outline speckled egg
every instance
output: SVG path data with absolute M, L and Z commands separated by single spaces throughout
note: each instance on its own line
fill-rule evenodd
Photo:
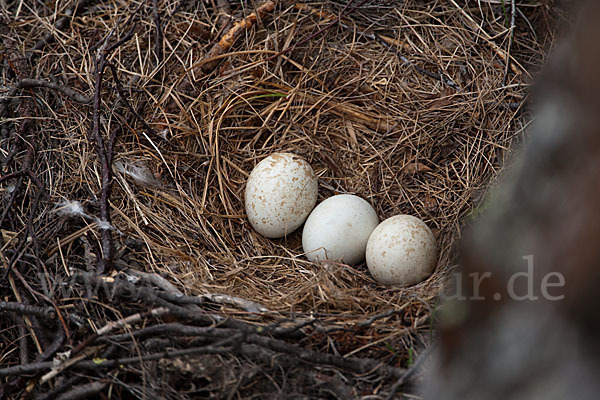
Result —
M 337 195 L 326 199 L 315 208 L 308 218 L 304 226 L 302 239 L 303 249 L 309 261 L 340 260 L 348 264 L 356 264 L 364 260 L 366 246 L 369 236 L 378 223 L 378 218 L 376 212 L 366 200 L 354 195 Z
M 423 221 L 416 217 L 408 215 L 398 215 L 387 219 L 377 226 L 369 238 L 366 249 L 366 260 L 368 268 L 373 277 L 379 282 L 386 285 L 413 285 L 426 279 L 434 270 L 437 259 L 437 249 L 435 237 L 429 228 Z
M 317 177 L 309 164 L 303 157 L 290 153 L 276 153 L 269 156 L 256 165 L 248 179 L 245 191 L 245 207 L 250 224 L 260 234 L 270 238 L 278 238 L 289 234 L 300 227 L 316 204 L 318 189 Z

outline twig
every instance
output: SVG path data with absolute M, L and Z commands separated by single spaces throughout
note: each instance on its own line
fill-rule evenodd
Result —
M 21 314 L 25 314 L 38 316 L 48 320 L 56 320 L 56 313 L 52 307 L 42 307 L 16 302 L 10 302 L 0 301 L 0 312 L 4 311 L 13 312 Z
M 55 364 L 49 372 L 42 376 L 40 383 L 44 384 L 61 373 L 63 371 L 83 360 L 94 353 L 97 350 L 88 348 L 85 352 L 75 355 L 67 359 L 59 364 Z
M 131 332 L 112 335 L 99 340 L 99 342 L 122 342 L 130 340 L 134 338 L 138 340 L 142 340 L 150 337 L 163 336 L 169 337 L 174 336 L 195 336 L 213 338 L 218 338 L 229 337 L 240 332 L 235 329 L 224 328 L 212 326 L 208 327 L 202 327 L 186 325 L 178 323 L 166 323 L 147 327 Z
M 95 397 L 103 390 L 108 386 L 110 380 L 104 380 L 93 382 L 76 387 L 75 387 L 56 398 L 59 400 L 73 400 L 86 399 L 90 398 Z
M 220 38 L 219 42 L 215 43 L 207 53 L 204 59 L 209 59 L 223 54 L 229 50 L 244 31 L 252 27 L 259 18 L 263 18 L 266 14 L 273 11 L 277 3 L 277 0 L 269 0 L 257 7 L 256 11 L 241 20 L 234 23 L 232 28 L 224 35 Z M 215 60 L 202 64 L 200 68 L 204 72 L 208 72 L 214 69 L 218 64 L 220 60 Z
M 100 274 L 107 272 L 112 268 L 113 249 L 112 234 L 112 229 L 109 204 L 109 200 L 112 189 L 112 167 L 113 147 L 117 131 L 111 135 L 106 145 L 103 137 L 100 131 L 100 108 L 102 84 L 105 69 L 108 62 L 108 57 L 111 52 L 129 40 L 133 35 L 135 26 L 121 39 L 109 47 L 109 41 L 113 34 L 117 26 L 116 24 L 104 40 L 95 57 L 95 76 L 96 74 L 93 103 L 92 125 L 90 129 L 90 140 L 94 141 L 101 166 L 102 181 L 100 199 L 100 210 L 99 227 L 101 238 L 101 254 L 98 258 L 97 271 Z
M 162 307 L 150 311 L 145 313 L 138 313 L 119 320 L 118 321 L 110 322 L 102 328 L 97 331 L 97 334 L 100 336 L 104 335 L 116 329 L 129 325 L 133 324 L 142 320 L 146 318 L 151 317 L 157 318 L 166 314 L 170 311 L 166 308 Z
M 43 87 L 55 90 L 59 92 L 68 97 L 74 101 L 85 104 L 91 103 L 92 99 L 89 97 L 82 95 L 69 87 L 52 82 L 38 79 L 23 79 L 17 83 L 16 87 L 20 89 L 23 88 L 28 88 Z M 7 101 L 4 98 L 3 101 Z
M 142 357 L 138 356 L 126 358 L 108 360 L 94 361 L 85 361 L 77 364 L 77 367 L 92 370 L 103 368 L 110 368 L 117 367 L 121 365 L 134 364 L 145 361 L 150 361 L 168 358 L 175 358 L 185 356 L 190 356 L 200 354 L 221 354 L 231 352 L 231 347 L 222 347 L 238 341 L 241 337 L 241 335 L 234 335 L 212 345 L 208 346 L 177 350 L 166 350 L 159 353 L 155 353 L 143 356 Z
M 159 293 L 159 296 L 177 304 L 192 304 L 201 305 L 205 304 L 207 300 L 215 303 L 232 305 L 251 313 L 261 313 L 270 311 L 266 307 L 256 302 L 241 298 L 224 294 L 214 293 L 203 294 L 199 296 L 185 296 L 168 292 L 166 293 Z
M 505 64 L 505 70 L 503 78 L 503 86 L 505 85 L 508 77 L 509 69 L 511 67 L 512 61 L 510 56 L 513 43 L 514 39 L 515 21 L 516 9 L 516 4 L 515 0 L 511 0 L 511 18 L 510 25 L 509 40 L 507 52 L 508 56 L 507 60 Z
M 137 270 L 132 268 L 129 268 L 123 272 L 130 274 L 141 279 L 146 283 L 153 285 L 166 292 L 167 293 L 171 294 L 177 298 L 185 297 L 183 293 L 169 281 L 158 274 L 154 273 L 149 273 Z
M 163 60 L 163 33 L 160 15 L 158 5 L 158 0 L 153 0 L 153 15 L 155 27 L 156 34 L 155 35 L 155 53 L 157 61 L 155 65 L 159 65 Z
M 85 378 L 79 375 L 77 375 L 65 379 L 61 381 L 56 383 L 54 386 L 44 393 L 40 393 L 34 400 L 53 400 L 58 398 L 58 394 L 62 393 L 68 390 L 68 389 L 75 390 L 75 389 L 79 383 L 88 381 Z
M 58 91 L 74 101 L 85 104 L 91 103 L 92 99 L 79 93 L 68 87 L 53 82 L 36 79 L 25 78 L 20 81 L 10 89 L 6 96 L 0 99 L 0 117 L 4 116 L 8 108 L 8 105 L 12 99 L 14 99 L 20 89 L 40 87 L 44 87 Z
M 44 362 L 54 355 L 63 344 L 65 340 L 65 336 L 64 331 L 58 328 L 54 339 L 50 345 L 46 347 L 42 354 L 37 357 L 33 364 L 38 364 Z M 21 388 L 25 386 L 25 376 L 19 376 L 15 380 L 6 384 L 6 386 Z M 4 388 L 1 384 L 0 387 L 0 393 L 2 393 Z M 27 364 L 23 366 L 31 365 L 32 364 Z
M 29 353 L 27 339 L 27 329 L 25 325 L 20 322 L 18 328 L 19 334 L 19 343 L 20 361 L 21 365 L 29 363 Z
M 239 297 L 231 296 L 224 294 L 214 293 L 216 294 L 204 294 L 200 296 L 213 302 L 221 304 L 227 304 L 235 306 L 243 309 L 248 312 L 253 313 L 262 313 L 270 311 L 266 307 L 256 302 L 245 299 Z

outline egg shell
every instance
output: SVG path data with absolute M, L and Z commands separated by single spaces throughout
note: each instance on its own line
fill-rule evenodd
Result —
M 366 249 L 366 260 L 368 268 L 373 277 L 379 282 L 386 285 L 412 285 L 420 282 L 430 276 L 435 267 L 437 259 L 437 247 L 435 237 L 429 228 L 423 221 L 416 217 L 408 215 L 398 215 L 387 219 L 377 226 L 369 238 Z
M 318 191 L 318 184 L 316 176 L 308 162 L 300 156 L 290 153 L 274 153 L 258 163 L 249 176 L 245 191 L 245 207 L 250 224 L 260 234 L 269 238 L 278 238 L 289 234 L 300 227 L 316 204 Z
M 304 226 L 302 240 L 304 253 L 310 261 L 329 260 L 342 260 L 348 264 L 355 264 L 364 260 L 366 246 L 369 236 L 378 223 L 378 218 L 376 212 L 366 200 L 354 195 L 337 195 L 329 198 L 320 203 L 309 216 Z

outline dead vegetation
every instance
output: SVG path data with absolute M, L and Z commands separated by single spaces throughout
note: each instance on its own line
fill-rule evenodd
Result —
M 434 1 L 322 3 L 190 1 L 59 1 L 53 4 L 1 1 L 0 121 L 2 161 L 2 280 L 0 372 L 4 397 L 66 398 L 103 393 L 115 397 L 204 398 L 274 398 L 280 395 L 333 398 L 392 398 L 397 390 L 408 390 L 420 356 L 436 330 L 431 319 L 442 284 L 453 268 L 453 246 L 484 192 L 504 165 L 527 124 L 526 92 L 553 39 L 553 26 L 560 14 L 549 5 L 488 1 Z M 301 255 L 300 231 L 278 241 L 261 237 L 252 230 L 243 214 L 244 181 L 257 161 L 278 150 L 304 155 L 319 177 L 319 201 L 337 193 L 356 193 L 372 203 L 381 219 L 403 213 L 419 216 L 434 230 L 441 250 L 437 270 L 429 280 L 408 289 L 378 286 L 363 265 L 353 267 L 337 263 L 316 266 Z

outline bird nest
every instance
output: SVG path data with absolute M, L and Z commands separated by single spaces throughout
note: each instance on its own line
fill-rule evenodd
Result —
M 532 72 L 538 70 L 553 40 L 553 24 L 560 15 L 546 4 L 518 5 L 495 1 L 461 3 L 428 1 L 338 3 L 138 1 L 124 2 L 58 1 L 52 8 L 40 3 L 9 2 L 3 10 L 0 114 L 2 161 L 2 306 L 2 392 L 13 397 L 29 391 L 44 399 L 111 392 L 126 397 L 273 397 L 282 392 L 343 399 L 371 395 L 390 398 L 408 382 L 419 356 L 435 332 L 433 312 L 455 261 L 454 245 L 465 223 L 477 215 L 478 202 L 510 156 L 528 121 L 525 102 Z M 257 162 L 274 152 L 291 152 L 305 157 L 319 178 L 319 201 L 346 192 L 367 199 L 381 220 L 400 213 L 423 218 L 437 238 L 440 256 L 431 278 L 413 287 L 386 287 L 375 282 L 364 264 L 310 263 L 302 254 L 301 229 L 277 240 L 258 235 L 246 220 L 243 197 L 246 179 Z

